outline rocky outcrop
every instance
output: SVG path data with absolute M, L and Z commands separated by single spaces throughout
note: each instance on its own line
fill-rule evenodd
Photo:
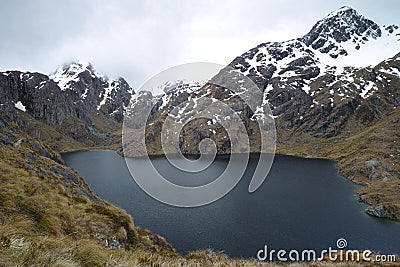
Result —
M 348 41 L 352 41 L 357 50 L 368 41 L 368 38 L 375 39 L 381 36 L 382 32 L 378 24 L 358 14 L 354 9 L 345 6 L 336 11 L 333 12 L 323 19 L 317 22 L 308 34 L 299 39 L 307 45 L 323 53 L 329 54 L 329 57 L 336 58 L 340 55 L 347 55 L 348 53 L 345 48 L 339 45 Z
M 372 216 L 378 217 L 381 218 L 395 219 L 395 218 L 388 210 L 385 205 L 379 205 L 375 206 L 370 206 L 366 209 L 365 210 L 366 213 Z
M 74 62 L 59 69 L 53 74 L 49 76 L 39 73 L 11 71 L 0 73 L 0 109 L 12 116 L 12 110 L 15 104 L 19 101 L 25 107 L 26 111 L 36 119 L 44 121 L 50 125 L 62 124 L 65 119 L 71 117 L 89 121 L 91 113 L 99 111 L 103 114 L 109 116 L 118 122 L 122 121 L 124 109 L 129 103 L 134 93 L 133 89 L 129 85 L 122 77 L 112 82 L 106 77 L 97 73 L 90 64 L 78 63 Z
M 15 122 L 20 131 L 24 131 L 36 138 L 42 138 L 42 129 L 30 127 L 31 123 L 21 111 L 35 119 L 44 123 L 80 142 L 91 140 L 98 144 L 102 143 L 108 144 L 114 140 L 110 133 L 116 130 L 115 125 L 122 123 L 124 112 L 134 94 L 133 90 L 126 81 L 122 78 L 113 81 L 95 71 L 89 63 L 75 62 L 60 68 L 54 73 L 48 76 L 40 73 L 14 71 L 0 72 L 0 126 L 6 127 L 7 122 Z
M 51 125 L 61 124 L 66 118 L 73 117 L 85 120 L 91 115 L 84 104 L 79 102 L 75 94 L 68 92 L 63 93 L 54 81 L 50 80 L 48 76 L 38 73 L 24 73 L 17 71 L 11 71 L 4 73 L 0 73 L 0 99 L 2 104 L 0 108 L 4 112 L 11 117 L 15 117 L 14 106 L 19 100 L 26 108 L 26 111 L 36 119 L 41 120 Z
M 59 68 L 52 74 L 49 77 L 59 85 L 60 89 L 64 92 L 72 91 L 87 108 L 89 112 L 99 111 L 110 116 L 119 122 L 122 122 L 124 112 L 134 94 L 133 90 L 125 80 L 121 77 L 115 80 L 111 80 L 96 71 L 90 63 L 78 61 L 63 66 Z
M 370 180 L 376 180 L 380 179 L 384 182 L 386 182 L 390 180 L 390 173 L 393 172 L 393 169 L 383 163 L 382 163 L 375 158 L 365 161 L 365 168 L 363 168 L 362 172 L 364 176 Z

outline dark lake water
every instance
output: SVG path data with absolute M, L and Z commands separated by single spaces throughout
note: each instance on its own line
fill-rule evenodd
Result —
M 282 155 L 276 155 L 271 171 L 262 186 L 255 193 L 248 193 L 248 188 L 257 160 L 256 156 L 251 158 L 247 169 L 242 179 L 232 191 L 217 201 L 205 206 L 194 208 L 179 208 L 160 203 L 141 190 L 131 177 L 123 158 L 112 151 L 103 151 L 97 150 L 63 154 L 63 157 L 67 164 L 75 169 L 102 198 L 124 209 L 133 216 L 136 225 L 150 230 L 163 236 L 182 254 L 199 249 L 211 248 L 217 251 L 223 251 L 233 257 L 256 257 L 256 253 L 266 245 L 271 249 L 314 249 L 318 251 L 329 247 L 336 248 L 336 239 L 343 238 L 347 239 L 349 249 L 367 249 L 383 253 L 393 253 L 400 254 L 400 223 L 371 217 L 364 213 L 366 205 L 357 201 L 356 191 L 359 187 L 339 175 L 334 161 L 318 159 L 308 159 Z M 157 158 L 152 160 L 155 167 L 172 180 L 184 182 L 193 178 L 193 174 L 178 171 L 164 158 Z M 217 159 L 208 169 L 195 175 L 196 179 L 207 183 L 222 172 L 227 163 L 227 159 Z

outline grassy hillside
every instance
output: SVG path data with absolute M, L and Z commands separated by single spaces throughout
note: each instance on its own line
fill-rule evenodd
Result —
M 276 264 L 259 262 L 253 259 L 232 259 L 223 254 L 210 251 L 197 251 L 184 256 L 178 255 L 174 250 L 162 237 L 135 226 L 131 217 L 124 211 L 100 199 L 74 170 L 64 165 L 57 151 L 66 151 L 96 147 L 108 147 L 115 148 L 118 141 L 118 125 L 110 125 L 98 118 L 93 118 L 93 125 L 100 134 L 111 127 L 115 130 L 108 135 L 109 144 L 99 143 L 93 138 L 80 142 L 70 137 L 71 132 L 84 133 L 83 127 L 76 121 L 67 121 L 64 125 L 51 127 L 33 119 L 21 111 L 19 123 L 11 122 L 0 130 L 0 266 L 276 266 Z M 367 185 L 360 190 L 360 198 L 377 206 L 384 206 L 395 218 L 400 219 L 399 168 L 398 163 L 400 155 L 398 143 L 400 134 L 397 125 L 400 118 L 400 110 L 396 110 L 382 120 L 361 131 L 353 137 L 324 139 L 305 135 L 293 136 L 278 128 L 278 152 L 307 156 L 332 158 L 338 162 L 341 173 L 355 182 Z M 379 266 L 374 263 L 294 263 L 289 266 Z M 374 158 L 379 164 L 373 167 L 378 175 L 377 180 L 371 180 L 365 177 L 372 170 L 364 163 Z M 34 138 L 27 134 L 36 129 L 40 129 L 40 138 Z M 392 263 L 381 266 L 397 266 Z M 386 177 L 386 182 L 381 181 Z
M 57 153 L 51 150 L 49 146 L 27 136 L 8 136 L 10 143 L 5 145 L 4 136 L 0 148 L 0 266 L 30 265 L 67 266 L 102 266 L 106 262 L 113 262 L 115 258 L 127 256 L 122 251 L 137 251 L 144 254 L 154 252 L 164 255 L 176 256 L 176 254 L 163 238 L 147 231 L 134 226 L 132 218 L 122 210 L 115 207 L 101 199 L 91 190 L 83 179 L 73 170 L 58 162 Z M 123 250 L 110 250 L 112 246 L 123 248 Z
M 223 254 L 208 250 L 194 252 L 184 256 L 177 255 L 163 238 L 146 230 L 134 226 L 132 218 L 122 210 L 102 200 L 93 193 L 81 177 L 73 170 L 39 153 L 31 144 L 42 144 L 31 138 L 22 137 L 16 144 L 0 144 L 0 217 L 0 266 L 189 266 L 277 266 L 276 264 L 260 262 L 253 259 L 232 259 Z M 289 266 L 379 266 L 371 263 L 337 263 L 324 262 L 320 263 L 294 263 Z M 277 264 L 283 267 L 287 264 Z M 380 266 L 395 266 L 389 264 Z

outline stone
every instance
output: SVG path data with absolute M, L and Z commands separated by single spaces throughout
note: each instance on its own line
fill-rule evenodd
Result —
M 26 155 L 26 160 L 30 163 L 34 163 L 36 161 L 36 157 L 33 155 L 29 153 Z
M 6 145 L 8 145 L 12 144 L 12 141 L 9 136 L 1 134 L 0 135 L 0 142 Z
M 79 180 L 75 174 L 73 172 L 66 169 L 63 169 L 59 167 L 56 165 L 55 164 L 52 168 L 52 171 L 57 174 L 61 175 L 64 177 L 64 181 L 68 182 L 72 182 L 76 184 L 81 184 Z
M 385 206 L 381 205 L 376 205 L 378 206 L 370 206 L 366 209 L 365 210 L 366 213 L 372 216 L 378 217 L 381 218 L 385 218 L 394 219 L 393 215 L 387 210 Z
M 376 180 L 379 176 L 380 175 L 376 172 L 373 172 L 367 177 L 371 180 Z
M 377 159 L 370 159 L 372 160 L 365 161 L 365 163 L 366 167 L 370 168 L 375 167 L 377 167 L 381 165 Z

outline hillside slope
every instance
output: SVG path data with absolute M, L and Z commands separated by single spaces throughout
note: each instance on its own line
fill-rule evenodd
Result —
M 244 123 L 250 138 L 251 152 L 260 152 L 259 121 L 274 118 L 277 129 L 277 152 L 312 157 L 326 157 L 337 161 L 341 173 L 353 181 L 366 186 L 359 190 L 360 199 L 372 205 L 365 212 L 374 216 L 400 220 L 400 134 L 398 126 L 400 119 L 400 63 L 399 30 L 396 25 L 381 26 L 345 6 L 317 22 L 307 35 L 285 42 L 272 42 L 261 44 L 233 60 L 225 70 L 232 70 L 251 79 L 262 91 L 261 98 L 251 99 L 256 107 L 253 111 L 227 84 L 217 82 L 222 76 L 218 76 L 204 85 L 204 81 L 172 82 L 164 85 L 164 94 L 154 96 L 149 92 L 135 92 L 123 78 L 112 80 L 97 72 L 90 63 L 74 62 L 61 67 L 50 75 L 16 71 L 0 72 L 0 266 L 195 266 L 274 266 L 252 260 L 229 259 L 222 254 L 208 251 L 190 253 L 184 257 L 177 255 L 162 237 L 134 226 L 132 218 L 123 211 L 100 199 L 74 170 L 64 165 L 58 152 L 94 148 L 119 148 L 121 144 L 121 127 L 124 113 L 133 118 L 131 128 L 146 126 L 146 142 L 151 154 L 161 154 L 160 132 L 168 113 L 172 112 L 177 121 L 191 117 L 201 105 L 202 101 L 223 102 L 232 108 Z M 225 138 L 226 133 L 219 123 L 221 119 L 230 121 L 229 115 L 216 112 L 211 120 L 196 120 L 183 129 L 180 140 L 180 147 L 185 154 L 198 154 L 198 145 L 205 137 L 216 141 L 218 154 L 230 153 L 231 143 Z M 150 104 L 152 108 L 150 120 L 146 122 L 140 115 Z M 313 266 L 331 266 L 331 263 L 309 263 Z M 373 262 L 357 265 L 376 266 Z M 273 116 L 267 115 L 270 108 Z M 304 266 L 300 263 L 293 266 Z

